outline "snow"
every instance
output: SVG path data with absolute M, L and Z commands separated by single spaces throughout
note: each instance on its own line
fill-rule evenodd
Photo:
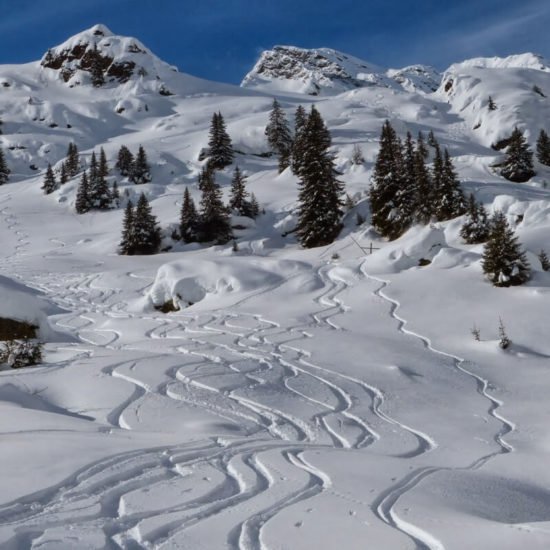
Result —
M 0 373 L 0 432 L 4 441 L 0 465 L 0 546 L 4 548 L 316 548 L 461 549 L 467 548 L 544 549 L 550 547 L 548 394 L 550 277 L 535 257 L 550 235 L 550 170 L 537 165 L 538 175 L 525 185 L 504 181 L 490 166 L 500 158 L 489 143 L 520 125 L 532 141 L 547 109 L 542 98 L 529 95 L 533 84 L 550 89 L 548 73 L 524 67 L 483 68 L 478 64 L 448 71 L 455 81 L 451 93 L 422 94 L 397 87 L 364 87 L 316 97 L 279 92 L 277 98 L 290 117 L 298 104 L 316 104 L 332 133 L 336 160 L 348 193 L 359 202 L 346 216 L 344 231 L 332 246 L 302 251 L 292 235 L 297 195 L 297 180 L 288 170 L 277 175 L 277 159 L 257 156 L 267 150 L 263 132 L 274 94 L 208 82 L 168 70 L 164 83 L 175 95 L 160 96 L 154 77 L 96 89 L 85 83 L 71 88 L 37 63 L 0 67 L 0 82 L 11 82 L 0 94 L 4 150 L 13 173 L 10 183 L 0 186 L 0 227 L 2 231 L 0 310 L 38 319 L 62 334 L 46 344 L 44 365 Z M 73 205 L 77 178 L 47 197 L 39 190 L 47 161 L 58 167 L 72 139 L 86 160 L 102 146 L 112 166 L 122 143 L 135 152 L 141 143 L 148 153 L 153 181 L 138 188 L 110 173 L 134 199 L 143 189 L 163 227 L 176 226 L 185 185 L 197 200 L 198 153 L 206 143 L 211 115 L 221 110 L 239 154 L 235 157 L 266 214 L 236 232 L 238 248 L 175 244 L 171 251 L 144 257 L 117 256 L 123 210 L 75 215 Z M 357 227 L 355 213 L 370 214 L 365 196 L 377 149 L 380 126 L 387 117 L 401 134 L 432 131 L 452 155 L 464 187 L 490 210 L 505 212 L 534 268 L 531 280 L 521 287 L 493 288 L 481 275 L 481 245 L 465 245 L 459 238 L 461 219 L 412 229 L 391 244 L 378 238 L 367 222 Z M 483 112 L 481 129 L 471 124 L 490 91 L 499 110 Z M 362 166 L 350 166 L 352 145 L 360 144 L 367 162 Z M 498 346 L 500 317 L 513 344 L 505 351 Z M 175 298 L 181 309 L 165 314 L 153 308 Z M 216 175 L 227 200 L 231 169 Z M 113 36 L 93 38 L 120 45 L 134 39 Z M 480 329 L 479 343 L 470 333 L 474 325 Z

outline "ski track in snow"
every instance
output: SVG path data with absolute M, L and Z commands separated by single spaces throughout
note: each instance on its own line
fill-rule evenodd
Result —
M 427 434 L 384 413 L 385 393 L 369 383 L 315 363 L 308 351 L 298 345 L 311 338 L 312 328 L 343 331 L 336 318 L 348 310 L 341 297 L 349 285 L 331 274 L 330 263 L 319 267 L 317 275 L 324 287 L 314 301 L 316 309 L 310 313 L 310 323 L 287 327 L 261 316 L 222 310 L 210 314 L 190 315 L 184 312 L 171 315 L 129 313 L 119 297 L 121 290 L 99 287 L 101 274 L 26 274 L 27 283 L 45 292 L 54 302 L 70 311 L 55 321 L 93 348 L 131 349 L 119 343 L 121 334 L 100 324 L 110 319 L 139 319 L 151 322 L 143 337 L 162 344 L 162 352 L 106 365 L 101 373 L 132 385 L 132 394 L 106 415 L 112 429 L 131 430 L 144 400 L 153 395 L 202 407 L 227 422 L 246 423 L 241 439 L 224 443 L 214 438 L 201 442 L 128 452 L 90 464 L 57 485 L 0 507 L 0 525 L 14 525 L 16 535 L 10 542 L 16 548 L 35 548 L 46 531 L 71 524 L 103 531 L 107 541 L 121 548 L 156 548 L 182 535 L 187 529 L 233 509 L 237 521 L 226 537 L 228 546 L 242 550 L 267 549 L 262 530 L 273 517 L 293 505 L 331 490 L 332 479 L 303 456 L 305 452 L 317 449 L 363 450 L 386 436 L 385 429 L 397 429 L 406 434 L 415 445 L 397 456 L 410 459 L 436 450 L 438 444 Z M 397 322 L 400 333 L 420 339 L 428 351 L 452 360 L 456 370 L 476 381 L 478 393 L 489 401 L 489 414 L 502 424 L 494 439 L 500 448 L 462 469 L 475 470 L 497 455 L 514 451 L 504 438 L 515 426 L 498 412 L 503 404 L 489 393 L 489 382 L 469 369 L 463 359 L 434 348 L 429 339 L 406 328 L 407 322 L 397 314 L 400 304 L 383 293 L 389 283 L 371 276 L 361 267 L 363 276 L 381 285 L 373 293 L 390 305 L 389 315 Z M 426 466 L 416 469 L 381 493 L 371 506 L 376 518 L 410 538 L 419 550 L 444 550 L 443 544 L 429 532 L 398 517 L 397 502 L 430 475 L 447 468 Z M 201 468 L 214 468 L 224 480 L 207 492 L 161 509 L 125 512 L 126 499 L 137 492 L 153 490 L 167 481 L 176 484 L 185 479 L 189 471 L 200 472 Z M 167 368 L 155 387 L 141 380 L 137 374 L 139 363 L 161 358 L 185 357 L 194 360 Z M 17 266 L 28 236 L 18 230 L 18 219 L 10 212 L 8 196 L 0 213 L 8 229 L 16 234 L 18 243 L 7 260 L 9 271 Z M 263 400 L 261 390 L 271 390 L 308 406 L 311 416 L 305 419 Z M 304 481 L 281 494 L 277 480 L 281 475 L 272 470 L 273 452 L 289 471 L 298 473 Z M 216 372 L 208 374 L 212 366 L 245 380 L 231 388 L 216 387 Z M 256 500 L 261 503 L 253 514 L 242 511 L 243 504 Z M 330 400 L 316 397 L 315 387 L 321 387 Z M 361 398 L 369 403 L 366 409 L 356 410 Z M 143 524 L 156 520 L 155 527 L 142 530 Z M 51 240 L 62 251 L 66 243 Z M 127 278 L 143 278 L 128 271 Z

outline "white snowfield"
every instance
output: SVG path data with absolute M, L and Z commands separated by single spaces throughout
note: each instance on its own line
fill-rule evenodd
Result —
M 168 70 L 164 84 L 174 95 L 162 95 L 146 75 L 96 89 L 84 82 L 72 88 L 54 71 L 35 64 L 0 68 L 0 109 L 4 123 L 1 140 L 13 173 L 9 184 L 0 186 L 1 274 L 39 291 L 62 311 L 44 310 L 51 329 L 68 335 L 61 341 L 47 341 L 43 366 L 0 372 L 0 549 L 263 549 L 544 550 L 550 548 L 550 406 L 549 273 L 543 272 L 536 255 L 550 244 L 550 171 L 537 165 L 538 175 L 526 184 L 510 184 L 489 167 L 500 155 L 488 147 L 493 136 L 508 135 L 516 121 L 534 137 L 545 123 L 545 99 L 527 94 L 534 83 L 550 93 L 550 74 L 530 67 L 476 65 L 449 70 L 456 75 L 452 93 L 418 94 L 375 85 L 324 98 L 277 95 L 290 117 L 298 104 L 316 104 L 331 130 L 335 155 L 348 192 L 358 200 L 335 244 L 303 251 L 288 232 L 295 220 L 298 181 L 288 171 L 277 176 L 277 159 L 255 156 L 267 150 L 264 131 L 273 96 L 204 81 Z M 388 117 L 400 134 L 432 131 L 453 156 L 466 192 L 474 192 L 490 210 L 504 210 L 527 252 L 533 277 L 525 286 L 498 290 L 483 279 L 480 263 L 482 246 L 464 246 L 458 235 L 462 220 L 414 228 L 391 244 L 377 239 L 368 223 L 356 226 L 356 212 L 368 217 L 367 190 L 381 125 Z M 143 189 L 168 236 L 177 222 L 185 184 L 197 199 L 198 152 L 206 145 L 211 114 L 221 110 L 238 153 L 235 161 L 249 176 L 248 184 L 266 213 L 236 232 L 238 247 L 181 245 L 155 256 L 117 256 L 123 211 L 74 214 L 76 178 L 48 197 L 40 189 L 47 161 L 59 166 L 70 140 L 78 144 L 84 161 L 102 145 L 111 161 L 111 177 L 134 197 Z M 120 179 L 112 161 L 122 143 L 134 150 L 142 143 L 148 154 L 154 182 L 137 187 Z M 499 316 L 514 344 L 505 352 L 498 347 Z M 352 145 L 359 143 L 367 160 L 363 167 L 350 165 Z M 152 307 L 173 299 L 181 309 L 166 315 Z M 231 168 L 217 175 L 227 197 Z M 16 288 L 0 279 L 0 313 L 6 306 L 4 289 Z M 484 107 L 489 90 L 499 108 L 495 113 Z M 474 108 L 482 121 L 483 135 L 472 127 Z M 91 41 L 94 28 L 73 40 Z M 476 325 L 482 341 L 475 341 L 470 331 Z M 154 62 L 144 53 L 143 66 Z

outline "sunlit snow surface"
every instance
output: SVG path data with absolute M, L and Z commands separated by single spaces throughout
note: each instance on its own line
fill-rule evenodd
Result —
M 146 79 L 97 91 L 86 85 L 73 88 L 34 65 L 1 68 L 0 77 L 12 84 L 0 94 L 4 147 L 14 172 L 11 183 L 0 187 L 1 274 L 42 293 L 40 303 L 57 338 L 47 344 L 44 366 L 0 373 L 0 427 L 2 438 L 0 497 L 0 548 L 58 548 L 422 549 L 547 549 L 550 545 L 549 339 L 550 274 L 542 272 L 535 254 L 550 246 L 550 192 L 542 186 L 550 171 L 538 166 L 539 175 L 526 185 L 511 184 L 496 176 L 489 166 L 499 155 L 487 147 L 493 137 L 507 132 L 514 116 L 527 122 L 532 138 L 547 118 L 530 116 L 535 100 L 499 83 L 534 82 L 550 92 L 550 76 L 532 68 L 460 67 L 491 91 L 502 117 L 478 107 L 484 133 L 473 130 L 471 106 L 462 112 L 458 106 L 480 100 L 475 87 L 460 84 L 449 105 L 444 90 L 428 96 L 380 88 L 360 89 L 330 98 L 279 96 L 289 116 L 298 104 L 316 102 L 332 133 L 337 161 L 349 193 L 359 200 L 338 240 L 328 247 L 302 251 L 291 236 L 280 236 L 293 227 L 297 193 L 296 179 L 287 172 L 277 176 L 276 160 L 251 155 L 267 150 L 263 132 L 273 97 L 174 74 L 169 97 L 159 95 Z M 238 234 L 238 249 L 176 245 L 172 251 L 149 257 L 117 256 L 122 210 L 76 216 L 73 207 L 76 179 L 49 197 L 39 190 L 46 162 L 60 162 L 70 140 L 76 141 L 85 158 L 102 145 L 111 161 L 121 144 L 146 146 L 155 183 L 137 187 L 121 183 L 133 195 L 144 189 L 163 227 L 176 226 L 185 183 L 197 199 L 198 152 L 206 144 L 210 115 L 220 109 L 239 153 L 235 160 L 249 175 L 249 186 L 267 212 Z M 534 276 L 526 286 L 497 290 L 483 280 L 480 264 L 481 246 L 463 246 L 458 236 L 461 220 L 414 229 L 392 244 L 377 239 L 367 225 L 355 226 L 355 213 L 369 214 L 365 197 L 382 121 L 389 117 L 400 133 L 432 130 L 453 155 L 466 191 L 473 191 L 490 208 L 504 210 L 529 254 Z M 361 144 L 368 163 L 353 168 L 348 160 L 354 143 Z M 514 343 L 506 353 L 498 348 L 499 316 Z M 163 315 L 152 306 L 176 296 L 181 310 Z M 227 196 L 231 170 L 217 176 Z M 481 330 L 481 342 L 475 342 L 470 332 L 474 324 Z M 120 115 L 115 111 L 121 100 L 128 108 Z M 14 288 L 1 279 L 0 292 Z M 418 268 L 420 258 L 432 263 Z

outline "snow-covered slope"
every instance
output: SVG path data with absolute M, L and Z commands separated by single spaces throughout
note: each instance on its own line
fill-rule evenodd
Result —
M 433 68 L 417 65 L 398 70 L 387 70 L 352 56 L 329 48 L 305 49 L 292 46 L 276 46 L 271 50 L 264 51 L 254 67 L 245 77 L 241 83 L 241 87 L 257 89 L 268 92 L 272 91 L 302 93 L 316 96 L 339 93 L 356 88 L 368 86 L 397 87 L 401 86 L 409 91 L 434 92 L 440 83 L 440 76 Z
M 0 110 L 4 124 L 0 139 L 13 172 L 9 183 L 0 187 L 0 273 L 37 290 L 64 311 L 45 311 L 50 325 L 68 332 L 67 341 L 47 343 L 43 367 L 0 373 L 0 432 L 3 443 L 0 465 L 0 547 L 9 549 L 106 548 L 280 548 L 304 549 L 360 548 L 454 550 L 486 548 L 546 550 L 550 545 L 548 392 L 550 277 L 537 258 L 539 250 L 550 246 L 550 169 L 537 165 L 538 175 L 526 184 L 508 183 L 490 168 L 499 157 L 489 144 L 516 124 L 529 129 L 530 141 L 547 118 L 545 98 L 530 96 L 535 83 L 545 92 L 547 72 L 529 67 L 486 67 L 478 62 L 453 66 L 436 94 L 411 93 L 407 80 L 424 82 L 424 67 L 388 73 L 366 64 L 377 85 L 357 86 L 343 78 L 313 97 L 308 86 L 324 75 L 292 81 L 290 86 L 247 89 L 204 81 L 172 70 L 136 40 L 112 35 L 96 26 L 51 51 L 59 53 L 85 42 L 119 60 L 142 60 L 147 73 L 93 87 L 84 66 L 65 81 L 58 69 L 32 64 L 0 67 Z M 380 126 L 388 118 L 400 134 L 432 131 L 451 152 L 463 186 L 491 209 L 505 212 L 532 264 L 533 278 L 524 287 L 492 288 L 481 274 L 481 246 L 464 245 L 459 236 L 462 219 L 414 228 L 392 243 L 379 239 L 370 226 L 366 193 L 378 146 Z M 264 132 L 274 94 L 290 119 L 298 105 L 316 105 L 331 131 L 340 178 L 357 204 L 345 215 L 343 232 L 331 246 L 301 250 L 293 236 L 299 182 L 288 170 L 278 175 L 277 159 L 269 156 Z M 223 112 L 239 164 L 265 213 L 235 230 L 237 247 L 174 243 L 168 236 L 178 222 L 184 187 L 198 200 L 199 151 L 206 145 L 212 112 Z M 123 210 L 74 214 L 76 178 L 46 197 L 40 188 L 47 163 L 59 166 L 70 142 L 77 143 L 84 166 L 95 148 L 104 147 L 110 166 L 109 181 L 118 181 L 123 199 L 145 192 L 172 248 L 155 256 L 118 256 Z M 113 164 L 121 144 L 134 151 L 143 144 L 151 165 L 152 183 L 137 186 L 120 177 Z M 506 352 L 498 347 L 500 316 L 513 343 Z M 227 200 L 232 167 L 215 175 Z M 367 161 L 358 167 L 350 161 L 353 145 L 360 146 Z M 180 310 L 164 314 L 156 308 L 171 300 Z M 488 94 L 497 102 L 497 111 L 483 111 Z M 160 94 L 157 77 L 174 95 Z M 357 77 L 355 59 L 345 74 Z M 480 330 L 480 342 L 471 337 L 474 325 Z M 126 51 L 132 43 L 147 53 Z M 482 112 L 482 127 L 472 129 Z M 357 226 L 357 213 L 368 221 Z
M 452 65 L 444 74 L 437 96 L 442 100 L 449 102 L 453 112 L 465 120 L 475 140 L 488 146 L 508 137 L 515 126 L 524 130 L 527 138 L 533 143 L 541 129 L 545 129 L 550 112 L 550 70 L 545 59 L 533 54 L 525 54 L 502 58 L 479 58 Z M 493 99 L 497 110 L 489 110 L 489 96 Z

